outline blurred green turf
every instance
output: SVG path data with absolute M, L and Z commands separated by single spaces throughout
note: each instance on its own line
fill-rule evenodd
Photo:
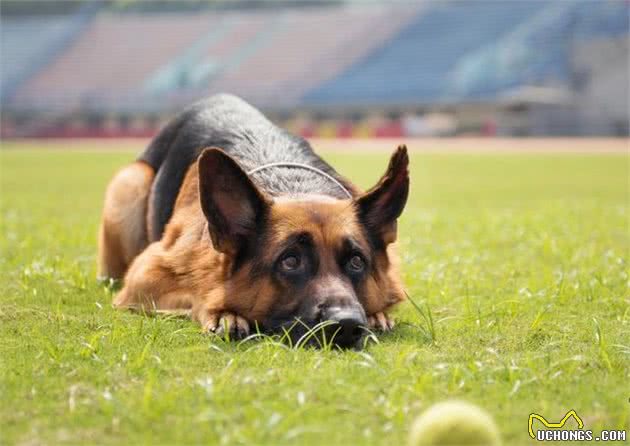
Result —
M 404 444 L 412 419 L 431 403 L 449 398 L 464 398 L 485 407 L 498 421 L 507 445 L 528 444 L 527 418 L 534 411 L 555 422 L 572 408 L 583 418 L 586 429 L 627 429 L 630 421 L 630 300 L 628 270 L 628 158 L 622 155 L 470 155 L 454 154 L 412 155 L 412 192 L 399 229 L 405 281 L 421 312 L 405 302 L 395 313 L 399 328 L 363 352 L 289 350 L 269 342 L 251 342 L 240 346 L 203 336 L 195 325 L 187 320 L 149 318 L 110 309 L 111 294 L 94 280 L 95 240 L 104 186 L 116 168 L 133 159 L 131 152 L 32 151 L 5 150 L 0 153 L 0 400 L 0 444 Z M 329 154 L 328 160 L 363 187 L 373 184 L 385 168 L 387 154 Z

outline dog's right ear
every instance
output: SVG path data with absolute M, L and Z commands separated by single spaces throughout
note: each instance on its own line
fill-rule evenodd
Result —
M 386 245 L 396 240 L 397 234 L 397 220 L 405 207 L 409 191 L 409 159 L 406 146 L 401 144 L 391 157 L 387 170 L 376 186 L 369 190 L 357 199 L 357 204 L 360 218 L 364 225 L 372 236 Z
M 254 237 L 259 231 L 259 226 L 267 211 L 270 204 L 233 158 L 228 155 L 220 149 L 212 148 L 204 150 L 198 160 L 199 188 L 200 205 L 208 222 L 209 231 L 215 250 L 235 255 L 243 244 Z

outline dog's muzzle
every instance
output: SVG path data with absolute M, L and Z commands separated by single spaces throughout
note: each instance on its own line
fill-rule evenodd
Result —
M 340 307 L 332 306 L 321 310 L 317 318 L 305 318 L 297 316 L 281 320 L 269 321 L 266 325 L 268 332 L 281 335 L 286 334 L 294 346 L 299 345 L 318 347 L 323 347 L 327 345 L 331 345 L 341 348 L 354 348 L 359 349 L 363 347 L 362 342 L 366 333 L 367 320 L 362 307 Z
M 347 308 L 329 307 L 323 313 L 322 320 L 332 322 L 323 328 L 327 339 L 330 339 L 333 344 L 343 348 L 351 348 L 358 347 L 365 333 L 365 327 L 367 323 L 364 312 L 358 309 L 352 308 Z

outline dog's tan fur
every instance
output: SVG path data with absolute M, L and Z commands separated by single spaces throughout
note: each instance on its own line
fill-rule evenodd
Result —
M 144 250 L 148 243 L 147 234 L 147 202 L 154 177 L 154 169 L 142 162 L 135 162 L 121 169 L 113 178 L 106 189 L 102 219 L 99 231 L 98 277 L 121 280 L 133 259 Z

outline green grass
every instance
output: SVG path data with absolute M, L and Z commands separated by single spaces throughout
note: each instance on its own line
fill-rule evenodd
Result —
M 627 429 L 630 422 L 630 304 L 628 258 L 628 159 L 622 155 L 412 155 L 412 193 L 399 230 L 405 283 L 418 308 L 406 302 L 394 313 L 399 327 L 363 352 L 291 350 L 267 341 L 236 344 L 205 336 L 188 320 L 144 317 L 110 308 L 111 293 L 95 281 L 95 240 L 104 186 L 116 168 L 134 158 L 132 152 L 33 151 L 3 150 L 0 154 L 1 199 L 0 232 L 0 444 L 405 444 L 412 419 L 433 402 L 457 397 L 479 404 L 495 416 L 507 445 L 528 444 L 527 416 L 534 411 L 556 422 L 571 408 L 583 418 L 586 429 Z M 385 168 L 386 155 L 330 154 L 331 162 L 363 187 L 372 184 Z

